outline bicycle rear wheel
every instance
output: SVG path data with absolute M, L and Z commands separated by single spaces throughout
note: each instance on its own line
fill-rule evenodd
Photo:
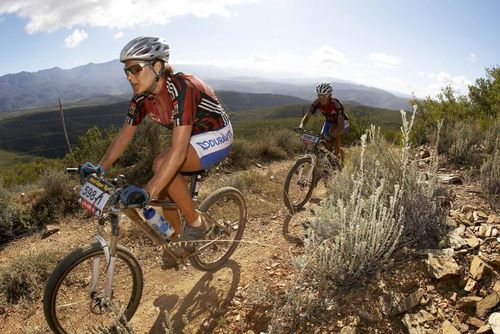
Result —
M 43 300 L 45 318 L 51 330 L 55 333 L 86 333 L 101 327 L 108 329 L 126 325 L 126 321 L 131 319 L 137 308 L 142 295 L 143 283 L 142 271 L 137 261 L 131 253 L 122 246 L 118 246 L 113 279 L 112 301 L 99 304 L 103 299 L 103 294 L 107 264 L 102 247 L 98 242 L 72 252 L 60 262 L 49 278 L 46 287 Z M 92 267 L 97 269 L 98 277 L 96 288 L 92 289 Z M 126 320 L 124 325 L 124 319 L 118 319 L 122 312 Z
M 209 195 L 201 204 L 198 209 L 203 213 L 211 226 L 204 238 L 204 241 L 198 248 L 195 255 L 191 258 L 191 263 L 195 268 L 205 271 L 215 270 L 219 268 L 228 260 L 235 250 L 242 238 L 246 223 L 247 215 L 246 204 L 243 196 L 240 191 L 232 187 L 224 187 Z
M 308 156 L 298 159 L 290 170 L 285 180 L 283 197 L 285 205 L 291 214 L 293 214 L 301 209 L 307 202 L 310 198 L 313 190 L 316 185 L 319 175 L 315 167 L 312 163 L 312 158 Z

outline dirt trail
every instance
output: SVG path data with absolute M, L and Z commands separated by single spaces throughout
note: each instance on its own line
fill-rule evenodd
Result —
M 293 161 L 286 161 L 252 168 L 250 177 L 258 180 L 243 191 L 247 204 L 249 217 L 244 236 L 244 240 L 224 267 L 214 273 L 201 272 L 189 266 L 178 271 L 160 269 L 161 252 L 151 245 L 145 237 L 128 222 L 123 225 L 122 244 L 129 247 L 140 263 L 144 274 L 144 290 L 140 305 L 131 322 L 135 333 L 165 334 L 163 326 L 169 314 L 175 333 L 258 333 L 266 331 L 271 309 L 267 298 L 259 305 L 259 294 L 283 295 L 296 279 L 289 260 L 295 255 L 301 253 L 302 248 L 297 242 L 303 233 L 300 223 L 303 213 L 289 217 L 281 199 L 284 179 Z M 351 318 L 361 324 L 364 333 L 386 332 L 391 333 L 402 333 L 402 314 L 390 319 L 381 318 L 378 323 L 354 315 L 363 307 L 376 306 L 380 299 L 379 284 L 399 286 L 407 294 L 419 287 L 438 287 L 431 292 L 426 292 L 424 304 L 420 308 L 437 309 L 446 303 L 443 319 L 454 315 L 463 319 L 463 312 L 454 309 L 456 294 L 463 295 L 462 287 L 448 287 L 429 278 L 422 261 L 418 260 L 411 264 L 404 263 L 397 265 L 389 271 L 368 280 L 367 284 L 347 295 L 342 301 L 342 313 L 324 313 L 328 320 L 321 329 L 312 327 L 311 332 L 334 333 L 339 331 L 338 323 Z M 92 242 L 95 234 L 95 223 L 90 219 L 76 219 L 52 227 L 61 229 L 46 239 L 42 239 L 37 234 L 11 243 L 0 252 L 0 267 L 23 254 L 58 249 L 65 255 L 69 250 Z M 42 302 L 40 298 L 32 303 L 22 302 L 6 310 L 5 314 L 0 315 L 0 333 L 49 333 L 43 315 Z M 482 195 L 479 185 L 467 179 L 461 171 L 441 169 L 440 174 L 455 173 L 460 175 L 464 183 L 447 184 L 452 196 L 451 212 L 457 212 L 467 205 L 494 215 L 487 197 Z M 325 190 L 320 182 L 320 187 L 314 191 L 310 203 L 319 203 Z M 459 263 L 463 272 L 468 273 L 471 257 L 465 257 Z M 214 189 L 209 178 L 202 187 L 207 193 Z M 226 176 L 222 174 L 216 176 L 218 187 Z
M 287 241 L 283 236 L 283 224 L 287 216 L 286 211 L 281 199 L 281 191 L 285 176 L 292 163 L 288 161 L 265 166 L 254 167 L 253 173 L 259 173 L 269 180 L 269 190 L 258 193 L 244 192 L 247 202 L 249 218 L 244 236 L 244 240 L 224 267 L 215 273 L 201 272 L 189 266 L 176 271 L 160 269 L 161 252 L 151 245 L 129 223 L 123 225 L 123 244 L 130 248 L 141 264 L 145 280 L 143 294 L 140 305 L 131 322 L 136 333 L 166 333 L 162 326 L 166 318 L 165 311 L 170 315 L 175 333 L 201 333 L 224 332 L 226 313 L 230 305 L 234 305 L 234 298 L 246 287 L 263 285 L 270 267 L 278 261 L 287 262 L 296 245 Z M 0 265 L 5 265 L 8 261 L 21 255 L 46 250 L 59 249 L 65 253 L 74 248 L 91 243 L 95 234 L 95 223 L 90 218 L 82 218 L 49 227 L 61 229 L 46 239 L 41 239 L 39 235 L 30 236 L 14 242 L 1 251 Z M 43 315 L 41 298 L 32 303 L 21 303 L 10 309 L 3 315 L 0 327 L 0 333 L 49 333 Z

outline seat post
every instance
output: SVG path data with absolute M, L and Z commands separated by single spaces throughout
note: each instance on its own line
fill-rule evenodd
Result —
M 198 170 L 200 171 L 190 172 L 184 172 L 181 174 L 186 175 L 191 177 L 189 188 L 190 193 L 193 200 L 193 201 L 197 200 L 198 196 L 198 192 L 200 187 L 202 176 L 206 171 L 207 170 Z

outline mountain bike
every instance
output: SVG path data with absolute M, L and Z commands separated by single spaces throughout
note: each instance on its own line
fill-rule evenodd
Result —
M 76 249 L 61 260 L 48 279 L 43 298 L 44 314 L 50 329 L 56 333 L 77 333 L 86 332 L 98 324 L 102 327 L 116 329 L 116 306 L 122 306 L 121 317 L 130 320 L 138 307 L 142 295 L 143 285 L 143 273 L 139 263 L 130 250 L 119 244 L 121 217 L 123 213 L 136 225 L 157 245 L 163 249 L 163 256 L 174 260 L 176 270 L 180 264 L 189 262 L 198 270 L 211 271 L 220 268 L 232 255 L 243 235 L 247 217 L 246 201 L 240 191 L 231 187 L 225 187 L 218 189 L 206 197 L 198 207 L 209 225 L 209 229 L 202 240 L 190 242 L 169 242 L 164 240 L 147 221 L 143 219 L 137 207 L 123 207 L 119 199 L 120 193 L 126 184 L 125 177 L 121 175 L 114 179 L 107 179 L 93 174 L 85 180 L 80 192 L 80 205 L 98 218 L 96 242 L 85 247 Z M 193 200 L 197 200 L 199 186 L 204 171 L 191 173 L 190 190 Z M 178 208 L 174 202 L 159 200 L 152 200 L 149 205 L 161 208 Z M 175 247 L 184 247 L 189 244 L 195 245 L 195 251 L 186 255 L 176 255 Z M 108 223 L 110 227 L 110 239 L 108 243 L 105 238 L 105 227 Z M 183 227 L 186 222 L 178 209 Z M 75 172 L 78 168 L 69 168 L 66 170 Z
M 323 178 L 326 184 L 335 172 L 340 170 L 341 166 L 340 160 L 331 152 L 326 147 L 327 138 L 319 134 L 299 128 L 293 130 L 300 134 L 305 146 L 306 153 L 296 161 L 288 173 L 284 185 L 284 202 L 291 215 L 303 208 L 310 198 L 314 189 L 317 185 L 319 180 Z

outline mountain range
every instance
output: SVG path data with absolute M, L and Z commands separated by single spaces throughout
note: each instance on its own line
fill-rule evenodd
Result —
M 126 101 L 130 99 L 132 94 L 130 86 L 123 72 L 123 65 L 117 60 L 96 64 L 92 63 L 70 69 L 53 68 L 34 72 L 22 72 L 0 76 L 0 112 L 38 108 L 45 108 L 57 106 L 59 97 L 65 104 L 82 105 L 94 105 Z M 227 105 L 231 105 L 237 108 L 273 105 L 279 102 L 286 103 L 301 103 L 312 100 L 315 96 L 314 90 L 315 84 L 319 81 L 334 81 L 334 96 L 341 100 L 373 107 L 397 110 L 402 109 L 409 109 L 409 97 L 403 97 L 384 90 L 354 83 L 341 81 L 330 78 L 311 78 L 273 79 L 260 77 L 242 76 L 240 72 L 209 65 L 193 65 L 182 64 L 175 66 L 176 71 L 192 73 L 203 79 L 217 91 L 233 91 L 220 99 Z M 256 102 L 257 96 L 248 93 L 257 93 L 260 101 Z M 227 97 L 235 100 L 226 101 Z M 269 99 L 266 105 L 266 95 Z

